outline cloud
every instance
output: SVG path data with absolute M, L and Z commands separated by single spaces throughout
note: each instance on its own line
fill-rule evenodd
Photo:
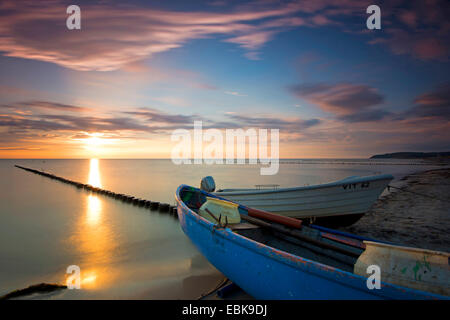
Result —
M 374 110 L 359 112 L 355 112 L 357 113 L 343 115 L 338 117 L 338 119 L 343 121 L 346 122 L 352 123 L 359 122 L 370 122 L 379 121 L 389 117 L 392 116 L 392 113 L 384 110 L 378 109 Z
M 12 115 L 0 115 L 0 127 L 7 127 L 17 129 L 28 129 L 44 131 L 63 130 L 72 130 L 75 128 L 71 125 L 66 123 L 50 121 L 43 119 L 32 119 L 25 117 L 19 117 Z
M 83 108 L 64 104 L 56 113 L 47 113 L 45 108 L 32 113 L 22 113 L 18 114 L 11 107 L 13 111 L 0 114 L 0 128 L 5 128 L 13 141 L 12 136 L 22 137 L 25 133 L 28 139 L 45 134 L 47 138 L 53 138 L 49 134 L 55 135 L 59 137 L 63 136 L 69 139 L 79 138 L 89 133 L 111 134 L 119 137 L 130 133 L 137 134 L 167 134 L 176 129 L 192 129 L 194 121 L 202 120 L 204 129 L 213 128 L 219 129 L 252 127 L 259 128 L 277 128 L 287 133 L 307 129 L 321 123 L 320 119 L 303 119 L 297 118 L 289 119 L 281 118 L 271 115 L 257 116 L 238 115 L 234 113 L 225 113 L 225 120 L 213 120 L 194 114 L 188 115 L 167 113 L 156 109 L 148 108 L 141 108 L 130 111 L 118 112 L 101 116 L 93 115 L 93 110 L 86 112 Z M 39 101 L 38 105 L 52 106 L 60 104 L 51 102 Z M 32 102 L 26 102 L 22 105 L 32 106 Z M 69 108 L 70 114 L 64 110 Z
M 435 117 L 450 120 L 450 83 L 446 83 L 438 86 L 432 91 L 418 96 L 414 101 L 416 106 L 406 112 L 406 115 L 412 116 L 425 117 Z
M 252 60 L 258 61 L 256 60 L 261 60 L 261 53 L 257 51 L 250 51 L 245 53 L 244 54 L 244 55 L 247 59 Z
M 317 118 L 307 119 L 269 114 L 261 115 L 253 115 L 225 112 L 223 118 L 219 120 L 212 119 L 193 114 L 176 114 L 150 108 L 138 108 L 124 112 L 114 111 L 104 112 L 102 116 L 95 115 L 95 109 L 85 110 L 75 108 L 49 109 L 32 108 L 32 113 L 17 113 L 15 108 L 3 108 L 0 114 L 0 149 L 3 155 L 13 155 L 24 151 L 23 155 L 32 155 L 42 157 L 56 156 L 55 150 L 59 150 L 58 156 L 72 156 L 84 148 L 83 140 L 92 137 L 93 133 L 100 134 L 102 139 L 116 140 L 110 147 L 116 150 L 122 149 L 124 144 L 138 146 L 142 146 L 143 141 L 160 141 L 169 147 L 168 138 L 174 129 L 192 129 L 194 120 L 203 120 L 203 128 L 229 129 L 244 128 L 280 129 L 281 153 L 296 157 L 303 156 L 366 156 L 376 153 L 403 150 L 422 150 L 441 149 L 450 145 L 449 136 L 443 133 L 448 132 L 449 120 L 436 111 L 448 106 L 448 85 L 443 85 L 417 97 L 413 108 L 407 113 L 399 115 L 372 108 L 355 113 L 337 114 L 335 118 Z M 39 105 L 58 105 L 50 101 L 39 101 Z M 109 156 L 116 156 L 121 153 L 117 151 Z M 32 105 L 29 101 L 22 105 Z
M 386 32 L 391 35 L 389 38 L 376 38 L 368 42 L 371 44 L 376 44 L 380 43 L 385 44 L 389 47 L 394 54 L 403 55 L 410 55 L 417 59 L 426 60 L 444 60 L 448 59 L 449 47 L 447 39 L 450 37 L 450 31 L 446 36 L 442 37 L 438 36 L 438 34 L 427 31 L 418 31 L 412 32 L 399 29 L 392 29 Z
M 152 97 L 151 99 L 155 101 L 157 101 L 167 105 L 181 107 L 185 107 L 190 106 L 190 103 L 186 99 L 177 97 L 175 96 L 163 96 L 161 97 Z
M 0 150 L 5 151 L 31 151 L 40 150 L 43 148 L 35 147 L 0 147 Z
M 147 5 L 135 5 L 110 2 L 102 5 L 91 2 L 82 4 L 82 29 L 69 31 L 65 24 L 67 2 L 54 0 L 39 1 L 39 5 L 30 0 L 21 1 L 3 0 L 0 4 L 0 50 L 2 55 L 49 62 L 72 69 L 84 71 L 88 70 L 109 71 L 123 68 L 131 72 L 142 72 L 146 70 L 138 62 L 155 54 L 181 47 L 192 40 L 215 37 L 222 41 L 232 43 L 242 48 L 244 56 L 253 60 L 260 60 L 261 48 L 278 34 L 299 27 L 319 28 L 326 26 L 334 26 L 345 32 L 361 32 L 361 20 L 355 23 L 353 17 L 365 18 L 367 3 L 356 0 L 326 0 L 282 2 L 268 1 L 220 6 L 221 12 L 212 6 L 204 6 L 202 11 L 180 11 L 152 8 Z M 389 25 L 385 32 L 369 41 L 373 44 L 386 44 L 395 54 L 412 54 L 423 59 L 444 58 L 448 56 L 448 40 L 450 29 L 447 17 L 450 15 L 448 7 L 441 1 L 434 7 L 420 1 L 400 1 L 399 6 L 409 7 L 397 16 L 398 7 L 383 3 L 383 26 Z
M 384 101 L 384 97 L 374 88 L 360 84 L 340 83 L 336 84 L 316 83 L 309 83 L 305 84 L 297 85 L 288 88 L 291 93 L 298 97 L 306 100 L 318 106 L 325 111 L 340 115 L 347 115 L 362 111 L 373 106 L 380 104 Z
M 286 132 L 295 132 L 303 130 L 317 125 L 321 123 L 321 119 L 308 119 L 306 120 L 298 118 L 291 119 L 287 119 L 276 117 L 271 116 L 259 117 L 243 115 L 231 114 L 227 114 L 227 117 L 231 119 L 235 122 L 237 126 L 246 127 L 262 128 L 271 129 L 278 129 L 282 130 Z
M 144 120 L 148 123 L 180 125 L 185 125 L 187 124 L 192 125 L 195 120 L 201 120 L 201 118 L 199 117 L 189 115 L 182 115 L 178 114 L 176 115 L 165 113 L 155 109 L 147 108 L 142 108 L 136 111 L 132 111 L 124 112 L 126 114 L 136 116 Z
M 155 109 L 145 108 L 137 109 L 134 111 L 109 113 L 107 112 L 100 116 L 95 115 L 95 110 L 77 106 L 44 101 L 31 101 L 18 104 L 4 105 L 2 107 L 5 112 L 0 114 L 0 127 L 7 128 L 9 133 L 19 131 L 32 133 L 41 132 L 64 132 L 72 134 L 83 132 L 117 132 L 128 131 L 148 133 L 154 133 L 164 130 L 172 130 L 178 128 L 188 128 L 192 127 L 193 121 L 199 117 L 176 114 L 169 114 Z M 33 110 L 32 112 L 22 112 L 25 108 Z M 49 109 L 53 113 L 47 113 Z
M 250 2 L 245 4 L 221 6 L 222 13 L 211 11 L 188 12 L 154 9 L 144 6 L 110 3 L 103 5 L 89 3 L 82 5 L 82 30 L 68 31 L 65 24 L 67 2 L 51 0 L 37 2 L 29 0 L 23 1 L 4 0 L 0 4 L 0 51 L 7 56 L 44 61 L 77 70 L 87 70 L 108 71 L 124 68 L 140 73 L 143 69 L 134 64 L 155 54 L 181 47 L 191 40 L 212 37 L 225 37 L 224 41 L 238 45 L 245 50 L 244 56 L 252 60 L 259 60 L 261 54 L 259 50 L 279 33 L 295 27 L 320 27 L 333 25 L 349 32 L 353 24 L 359 33 L 362 25 L 347 21 L 343 24 L 342 19 L 357 16 L 364 17 L 367 4 L 358 0 L 327 0 L 283 2 Z M 417 1 L 401 1 L 411 9 L 401 11 L 399 15 L 395 15 L 396 7 L 383 3 L 383 22 L 395 26 L 390 28 L 381 36 L 371 40 L 371 44 L 386 44 L 395 54 L 409 54 L 422 59 L 448 58 L 450 29 L 447 17 L 450 13 L 444 2 L 438 0 L 436 7 Z M 214 8 L 210 5 L 202 10 Z
M 24 129 L 34 131 L 79 131 L 98 132 L 123 130 L 146 131 L 151 131 L 151 128 L 140 124 L 128 118 L 106 117 L 97 117 L 91 116 L 42 114 L 40 115 L 29 115 L 18 117 L 14 115 L 0 115 L 0 127 L 7 127 L 17 129 Z
M 141 156 L 147 152 L 142 146 L 149 145 L 157 145 L 157 157 L 170 157 L 170 137 L 173 130 L 180 129 L 193 130 L 194 121 L 200 120 L 203 122 L 203 129 L 230 129 L 247 128 L 280 129 L 280 141 L 290 141 L 298 135 L 307 136 L 309 130 L 321 124 L 321 119 L 282 118 L 272 115 L 255 116 L 227 113 L 220 119 L 208 118 L 194 114 L 189 115 L 169 113 L 151 108 L 138 108 L 127 111 L 104 111 L 101 116 L 97 115 L 95 109 L 85 110 L 81 107 L 65 105 L 60 109 L 50 109 L 33 107 L 31 102 L 24 102 L 20 104 L 30 106 L 33 112 L 29 113 L 17 112 L 17 105 L 4 108 L 0 114 L 0 150 L 3 157 L 78 157 L 86 153 L 86 140 L 95 136 L 101 139 L 103 147 L 96 151 L 106 152 L 102 156 L 115 157 L 126 157 Z M 37 105 L 54 106 L 59 104 L 49 101 L 39 101 Z M 163 147 L 167 151 L 160 151 Z
M 254 50 L 258 49 L 272 38 L 274 32 L 266 31 L 260 31 L 262 32 L 257 32 L 232 38 L 226 40 L 227 42 L 234 43 L 238 44 L 245 49 Z
M 386 21 L 390 24 L 385 29 L 385 35 L 371 40 L 370 43 L 375 44 L 386 44 L 394 54 L 405 55 L 410 55 L 417 59 L 426 60 L 448 60 L 450 49 L 450 44 L 448 40 L 450 36 L 450 23 L 448 19 L 450 12 L 450 7 L 447 0 L 434 0 L 430 2 L 418 0 L 411 1 L 402 1 L 397 4 L 384 4 L 381 6 L 382 10 L 382 21 Z
M 323 110 L 334 114 L 336 120 L 346 123 L 373 122 L 388 121 L 397 124 L 401 122 L 412 126 L 417 125 L 424 124 L 424 118 L 435 118 L 426 120 L 430 123 L 437 125 L 450 119 L 450 83 L 441 84 L 431 91 L 417 96 L 414 100 L 414 105 L 405 111 L 401 112 L 395 112 L 382 109 L 376 106 L 384 102 L 384 97 L 374 88 L 360 84 L 338 83 L 340 84 L 314 83 L 294 86 L 288 88 L 293 94 L 316 105 Z
M 2 105 L 3 108 L 13 109 L 17 111 L 21 111 L 35 109 L 43 109 L 60 111 L 75 112 L 87 111 L 90 110 L 89 108 L 71 105 L 53 102 L 35 100 L 31 100 L 33 101 L 20 102 L 12 104 Z
M 46 61 L 77 70 L 91 70 L 106 71 L 115 70 L 125 66 L 129 70 L 139 70 L 139 66 L 132 64 L 156 53 L 167 51 L 184 45 L 187 41 L 217 35 L 232 36 L 227 41 L 237 44 L 247 50 L 254 50 L 270 40 L 270 34 L 275 31 L 263 30 L 264 27 L 252 24 L 260 20 L 292 15 L 299 10 L 300 6 L 290 4 L 262 9 L 231 10 L 227 13 L 205 12 L 185 12 L 154 9 L 129 5 L 117 5 L 113 3 L 106 5 L 87 4 L 82 6 L 82 29 L 70 31 L 65 26 L 65 3 L 61 1 L 41 1 L 38 7 L 34 1 L 25 1 L 19 2 L 5 0 L 0 5 L 0 50 L 7 56 Z
M 240 92 L 234 91 L 225 91 L 224 93 L 229 95 L 238 96 L 247 96 L 247 95 L 239 93 Z

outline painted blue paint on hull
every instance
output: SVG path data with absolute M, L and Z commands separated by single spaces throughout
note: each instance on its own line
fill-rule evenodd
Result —
M 363 277 L 270 247 L 234 233 L 229 228 L 221 229 L 214 228 L 213 224 L 200 216 L 186 206 L 181 199 L 180 192 L 184 187 L 193 190 L 199 190 L 182 184 L 177 190 L 176 195 L 178 216 L 182 229 L 208 261 L 250 295 L 258 299 L 400 299 L 447 299 L 449 298 L 429 293 L 382 282 L 381 289 L 368 290 L 366 283 L 367 278 Z M 206 192 L 201 193 L 214 197 Z
M 344 236 L 350 238 L 359 240 L 363 241 L 363 240 L 375 242 L 379 242 L 389 244 L 393 244 L 389 242 L 388 242 L 361 236 L 355 235 L 350 233 L 337 230 L 317 225 L 311 224 L 313 225 L 310 225 L 311 228 L 326 232 L 329 232 L 338 235 Z

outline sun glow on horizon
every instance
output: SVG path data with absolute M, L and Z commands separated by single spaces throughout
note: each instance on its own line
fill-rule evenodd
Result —
M 88 138 L 76 139 L 77 140 L 83 143 L 83 148 L 89 152 L 90 156 L 96 157 L 107 152 L 108 148 L 107 147 L 113 144 L 114 144 L 115 140 L 105 136 L 103 133 L 87 133 Z
M 93 147 L 102 145 L 104 143 L 103 139 L 97 136 L 92 136 L 92 137 L 85 139 L 85 142 L 88 147 Z

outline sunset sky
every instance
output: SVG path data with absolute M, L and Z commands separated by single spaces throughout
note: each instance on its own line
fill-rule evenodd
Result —
M 174 129 L 191 129 L 195 120 L 202 120 L 206 128 L 263 128 L 280 130 L 280 156 L 284 158 L 351 158 L 398 151 L 450 151 L 450 6 L 448 1 L 394 0 L 383 2 L 370 0 L 244 1 L 19 1 L 1 0 L 0 8 L 0 158 L 169 158 L 174 144 L 170 138 Z M 66 26 L 66 7 L 76 3 L 81 9 L 81 30 L 68 30 Z M 368 30 L 366 7 L 375 3 L 381 7 L 381 30 Z

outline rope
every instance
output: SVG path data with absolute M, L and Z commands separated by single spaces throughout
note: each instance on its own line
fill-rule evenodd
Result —
M 388 185 L 388 192 L 390 188 L 392 188 L 397 189 L 401 191 L 408 192 L 417 195 L 429 198 L 436 200 L 447 202 L 450 202 L 450 200 L 444 199 L 442 199 L 438 197 L 426 194 L 416 192 L 408 190 L 407 190 L 397 187 L 390 185 Z
M 202 294 L 201 295 L 201 296 L 196 299 L 198 300 L 202 300 L 207 297 L 211 295 L 216 292 L 230 282 L 231 283 L 229 279 L 226 277 L 224 277 L 218 284 L 217 286 L 206 293 Z

